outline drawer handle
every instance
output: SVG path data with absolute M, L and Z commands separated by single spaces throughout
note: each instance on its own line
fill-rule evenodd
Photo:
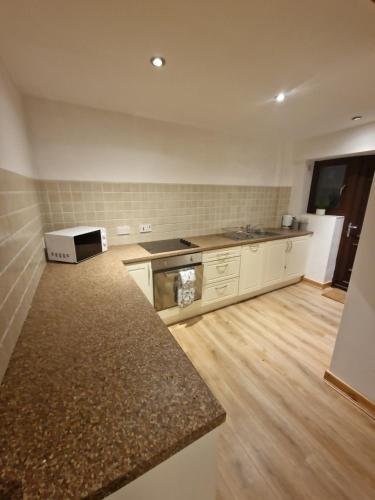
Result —
M 257 252 L 259 248 L 259 244 L 254 244 L 256 245 L 252 245 L 251 244 L 250 249 L 252 252 Z
M 220 264 L 216 265 L 216 268 L 219 269 L 223 269 L 222 273 L 223 272 L 224 272 L 226 268 L 227 268 L 229 264 L 227 263 L 225 264 Z
M 221 290 L 228 287 L 228 284 L 227 284 L 220 286 L 214 288 L 217 290 Z
M 229 252 L 226 252 L 222 253 L 216 254 L 216 257 L 219 259 L 227 257 L 227 256 L 231 254 Z

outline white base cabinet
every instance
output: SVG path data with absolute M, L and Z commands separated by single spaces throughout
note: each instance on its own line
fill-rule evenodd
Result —
M 151 266 L 151 262 L 142 262 L 135 264 L 127 265 L 126 267 L 131 276 L 145 295 L 152 305 L 154 304 L 153 289 L 152 271 Z
M 307 257 L 310 236 L 305 237 L 290 238 L 286 240 L 282 240 L 264 243 L 264 255 L 263 276 L 262 285 L 265 286 L 275 285 L 291 279 L 300 277 L 304 275 Z
M 278 284 L 283 280 L 285 271 L 286 253 L 288 245 L 290 240 L 278 240 L 276 241 L 268 242 L 264 244 L 264 254 L 263 271 L 262 286 L 268 286 Z
M 128 484 L 104 498 L 108 500 L 216 500 L 216 479 L 217 473 L 216 468 L 217 446 L 220 430 L 220 426 L 205 435 Z
M 202 307 L 214 308 L 215 304 L 222 303 L 235 298 L 238 294 L 239 279 L 241 256 L 241 246 L 226 249 L 204 252 L 202 257 L 204 269 L 203 274 Z
M 170 324 L 187 319 L 212 310 L 297 282 L 304 275 L 310 240 L 310 235 L 298 237 L 275 240 L 262 243 L 249 244 L 225 249 L 203 252 L 203 280 L 202 299 L 183 309 L 175 307 L 158 313 L 166 324 Z M 151 262 L 144 262 L 127 266 L 128 271 L 151 303 L 153 305 L 153 288 Z
M 239 279 L 239 295 L 249 293 L 261 288 L 265 254 L 264 253 L 264 244 L 257 243 L 243 246 L 241 249 L 241 259 Z
M 310 240 L 310 236 L 306 237 L 296 238 L 289 239 L 290 243 L 286 251 L 286 256 L 284 276 L 287 280 L 288 279 L 299 277 L 305 274 L 308 252 Z

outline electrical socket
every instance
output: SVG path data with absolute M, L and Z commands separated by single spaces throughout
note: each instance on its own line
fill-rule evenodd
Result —
M 140 224 L 139 227 L 139 232 L 141 233 L 145 233 L 152 232 L 152 225 L 149 223 L 145 224 Z

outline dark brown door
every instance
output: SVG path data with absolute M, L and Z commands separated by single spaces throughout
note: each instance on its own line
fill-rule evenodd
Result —
M 364 217 L 375 169 L 375 156 L 359 156 L 361 157 L 342 158 L 317 162 L 315 163 L 308 208 L 309 212 L 314 213 L 316 208 L 326 208 L 326 213 L 333 215 L 343 215 L 345 219 L 339 248 L 333 280 L 333 286 L 344 289 L 348 287 L 357 249 Z

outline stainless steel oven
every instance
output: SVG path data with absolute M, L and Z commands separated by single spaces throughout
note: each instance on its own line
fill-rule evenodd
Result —
M 170 257 L 155 259 L 151 261 L 153 276 L 154 298 L 154 308 L 158 311 L 170 308 L 177 305 L 177 293 L 178 273 L 182 270 L 194 268 L 196 275 L 195 289 L 196 287 L 195 300 L 201 299 L 202 291 L 203 270 L 202 261 L 202 252 L 195 253 Z

